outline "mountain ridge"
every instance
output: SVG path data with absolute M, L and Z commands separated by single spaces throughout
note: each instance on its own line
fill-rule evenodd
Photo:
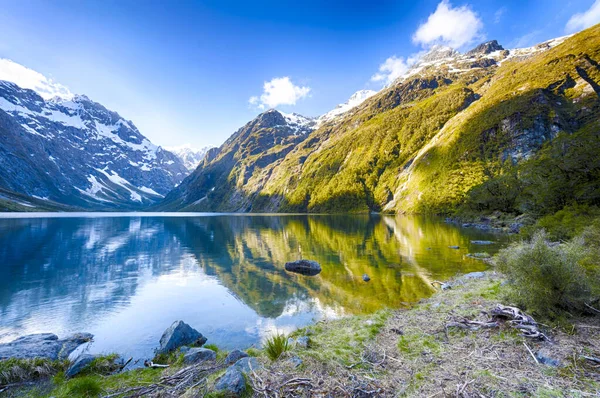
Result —
M 501 176 L 510 167 L 518 168 L 535 160 L 538 153 L 562 134 L 573 134 L 590 123 L 598 113 L 597 97 L 593 88 L 600 82 L 597 74 L 600 28 L 596 26 L 573 36 L 554 39 L 526 49 L 505 50 L 495 41 L 486 42 L 463 54 L 447 49 L 436 49 L 437 55 L 422 58 L 392 84 L 329 123 L 324 123 L 269 161 L 256 162 L 250 156 L 241 161 L 246 172 L 244 178 L 228 175 L 227 188 L 212 186 L 209 192 L 197 178 L 195 184 L 183 184 L 179 192 L 172 192 L 163 203 L 163 208 L 210 211 L 295 212 L 365 212 L 374 211 L 424 213 L 446 213 L 454 211 L 469 199 L 474 189 Z M 215 165 L 206 160 L 188 179 L 193 180 Z M 229 171 L 237 167 L 232 157 Z M 242 144 L 237 150 L 245 152 Z

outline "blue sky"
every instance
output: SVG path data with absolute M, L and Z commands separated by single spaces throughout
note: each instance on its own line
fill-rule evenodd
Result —
M 600 20 L 600 0 L 548 1 L 447 1 L 280 1 L 168 1 L 0 0 L 0 58 L 7 58 L 43 74 L 67 87 L 73 93 L 83 94 L 132 120 L 156 145 L 169 146 L 190 143 L 195 146 L 219 145 L 233 132 L 266 108 L 275 105 L 283 111 L 315 116 L 325 113 L 360 89 L 380 89 L 386 80 L 386 75 L 406 66 L 406 59 L 436 43 L 454 44 L 465 50 L 484 40 L 496 39 L 506 48 L 527 46 L 580 29 Z M 265 82 L 272 82 L 265 92 Z M 388 70 L 378 71 L 383 64 Z M 379 80 L 372 79 L 379 73 Z

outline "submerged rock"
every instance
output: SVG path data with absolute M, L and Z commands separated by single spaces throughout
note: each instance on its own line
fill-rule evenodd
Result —
M 471 243 L 475 245 L 490 245 L 494 243 L 493 241 L 483 240 L 472 240 Z
M 364 280 L 362 281 L 369 282 L 371 279 L 368 274 L 363 274 L 362 279 Z
M 465 256 L 472 258 L 479 259 L 487 259 L 491 257 L 490 254 L 489 254 L 485 252 L 480 252 L 482 253 L 469 253 Z
M 87 354 L 80 354 L 75 360 L 69 367 L 65 373 L 65 376 L 70 378 L 78 374 L 94 361 L 97 357 L 95 355 Z
M 460 246 L 447 246 L 451 249 L 460 249 Z
M 161 354 L 170 352 L 184 345 L 191 345 L 202 346 L 207 340 L 201 333 L 182 321 L 175 321 L 163 334 L 160 340 L 160 346 L 156 354 Z
M 191 364 L 205 361 L 216 360 L 216 352 L 210 349 L 194 347 L 189 349 L 184 355 L 183 362 L 187 364 Z
M 321 266 L 315 261 L 302 259 L 297 261 L 287 262 L 285 265 L 285 270 L 292 272 L 310 276 L 318 275 L 321 271 Z
M 235 350 L 231 351 L 227 356 L 224 362 L 228 365 L 236 363 L 239 359 L 243 358 L 248 357 L 248 354 L 240 350 Z
M 60 340 L 57 335 L 50 333 L 42 333 L 40 334 L 34 334 L 21 337 L 11 342 L 0 345 L 0 359 L 17 358 L 23 359 L 42 358 L 46 358 L 52 360 L 65 359 L 78 347 L 83 344 L 92 340 L 93 335 L 88 333 L 78 333 Z

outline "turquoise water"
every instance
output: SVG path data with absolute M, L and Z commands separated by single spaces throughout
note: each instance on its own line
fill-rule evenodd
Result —
M 6 342 L 24 334 L 50 332 L 62 335 L 83 331 L 95 334 L 94 342 L 84 348 L 93 353 L 116 353 L 137 358 L 151 357 L 163 331 L 175 320 L 183 320 L 207 336 L 209 342 L 227 349 L 259 345 L 262 339 L 275 331 L 288 332 L 319 319 L 372 312 L 385 307 L 403 307 L 433 293 L 431 281 L 448 279 L 457 273 L 484 270 L 486 263 L 464 257 L 469 252 L 494 252 L 506 242 L 506 237 L 446 224 L 437 219 L 413 217 L 371 216 L 160 214 L 77 213 L 73 214 L 6 214 L 0 214 L 0 342 Z M 291 274 L 284 270 L 285 262 L 301 258 L 314 259 L 322 265 L 322 273 L 314 277 Z M 470 240 L 494 240 L 495 244 L 487 246 L 472 245 Z M 372 280 L 366 283 L 361 279 L 365 272 Z M 450 245 L 459 245 L 460 249 L 449 249 Z

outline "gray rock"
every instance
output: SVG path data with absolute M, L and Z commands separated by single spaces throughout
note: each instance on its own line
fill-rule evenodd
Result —
M 239 359 L 243 358 L 248 357 L 248 354 L 240 350 L 232 350 L 227 356 L 224 362 L 228 365 L 236 363 Z
M 216 360 L 216 352 L 212 350 L 204 348 L 194 348 L 189 349 L 184 355 L 183 361 L 187 364 L 191 364 L 205 361 Z
M 447 246 L 451 249 L 460 249 L 460 246 Z
M 536 359 L 541 363 L 549 366 L 558 367 L 562 366 L 562 364 L 560 360 L 553 358 L 552 358 L 551 354 L 548 350 L 544 349 L 542 349 L 535 353 L 535 355 Z
M 301 336 L 296 339 L 296 345 L 303 348 L 308 348 L 310 344 L 310 338 L 307 336 Z
M 246 357 L 239 360 L 233 365 L 228 368 L 226 372 L 217 382 L 215 386 L 216 390 L 219 391 L 227 392 L 235 396 L 240 396 L 244 394 L 246 390 L 246 381 L 244 375 L 250 373 L 252 369 L 256 370 L 260 368 L 260 366 L 256 358 L 250 357 Z
M 321 266 L 317 262 L 310 260 L 306 260 L 302 259 L 297 261 L 288 262 L 285 264 L 285 268 L 287 271 L 301 274 L 311 276 L 318 275 L 321 271 Z
M 72 377 L 78 374 L 94 361 L 96 359 L 96 355 L 84 354 L 80 354 L 75 360 L 69 367 L 65 373 L 66 377 Z
M 238 369 L 234 367 L 230 367 L 220 379 L 216 382 L 215 388 L 217 391 L 226 392 L 236 397 L 242 396 L 246 391 L 247 387 L 245 378 L 243 373 Z
M 303 363 L 302 359 L 297 356 L 295 356 L 291 358 L 290 357 L 289 362 L 296 368 L 302 365 Z
M 490 245 L 494 243 L 493 241 L 483 240 L 472 240 L 471 243 L 475 245 Z
M 65 359 L 80 345 L 92 340 L 93 335 L 88 333 L 79 333 L 60 340 L 55 334 L 47 333 L 40 334 L 34 334 L 21 337 L 11 342 L 0 345 L 0 359 L 17 358 L 23 359 L 40 358 L 46 358 L 52 360 Z
M 485 277 L 485 272 L 472 272 L 462 276 L 460 279 L 465 280 L 481 279 Z
M 369 282 L 371 279 L 368 274 L 363 274 L 362 279 L 364 280 L 362 281 Z
M 252 357 L 246 357 L 237 361 L 232 367 L 234 367 L 238 369 L 244 373 L 249 373 L 253 370 L 256 370 L 261 368 L 261 366 L 256 358 Z
M 163 334 L 160 340 L 160 346 L 156 354 L 161 354 L 170 352 L 182 346 L 191 344 L 201 346 L 208 340 L 199 332 L 187 324 L 182 321 L 175 321 Z
M 186 353 L 192 348 L 188 346 L 183 346 L 179 348 L 180 352 L 185 354 Z

